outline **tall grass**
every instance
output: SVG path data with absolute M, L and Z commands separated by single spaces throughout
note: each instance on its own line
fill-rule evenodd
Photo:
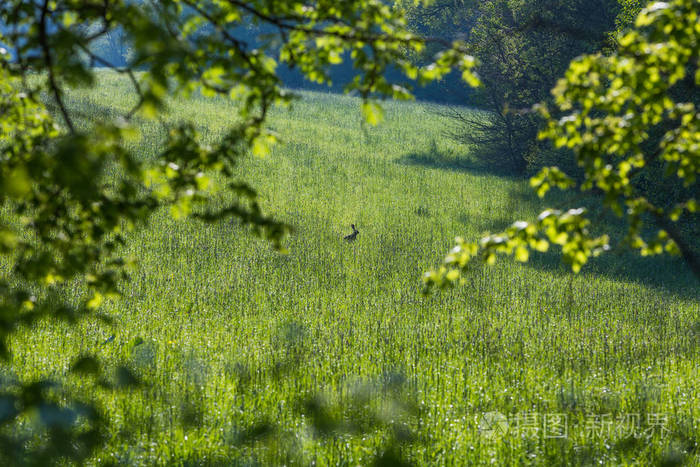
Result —
M 125 251 L 140 260 L 139 268 L 122 299 L 108 304 L 115 326 L 86 322 L 75 328 L 49 322 L 14 338 L 12 369 L 21 380 L 47 375 L 64 380 L 77 392 L 89 390 L 88 382 L 67 375 L 69 363 L 81 353 L 94 352 L 110 363 L 128 361 L 149 384 L 139 390 L 95 394 L 110 420 L 108 445 L 93 459 L 95 464 L 111 461 L 130 465 L 273 464 L 362 465 L 370 461 L 392 445 L 404 461 L 433 465 L 505 464 L 656 464 L 698 462 L 700 435 L 700 293 L 681 262 L 670 259 L 635 259 L 625 254 L 601 259 L 574 277 L 550 255 L 523 265 L 505 259 L 493 267 L 475 266 L 462 289 L 425 296 L 420 293 L 421 272 L 435 265 L 457 234 L 471 239 L 519 218 L 532 218 L 542 206 L 522 181 L 490 174 L 469 162 L 474 150 L 442 138 L 446 121 L 423 103 L 387 103 L 385 121 L 379 128 L 363 127 L 357 98 L 304 92 L 291 109 L 276 109 L 269 123 L 284 139 L 267 158 L 246 158 L 239 174 L 261 192 L 264 209 L 295 227 L 283 256 L 236 224 L 224 222 L 214 225 L 175 221 L 162 212 L 130 241 Z M 205 139 L 214 143 L 235 116 L 231 102 L 195 98 L 171 103 L 170 119 L 195 118 Z M 93 121 L 134 102 L 126 82 L 105 73 L 96 89 L 71 95 L 71 105 Z M 133 142 L 135 151 L 148 159 L 158 149 L 163 130 L 156 122 L 139 122 L 141 139 Z M 567 436 L 550 439 L 543 426 L 555 413 L 566 418 Z M 491 412 L 498 412 L 509 422 L 507 431 L 492 433 L 483 426 Z M 361 232 L 353 244 L 340 241 L 354 222 Z M 629 416 L 634 429 L 606 429 Z

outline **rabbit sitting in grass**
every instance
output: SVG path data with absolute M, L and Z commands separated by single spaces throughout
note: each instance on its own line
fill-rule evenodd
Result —
M 344 237 L 344 240 L 348 242 L 352 242 L 356 239 L 359 232 L 359 230 L 357 230 L 354 224 L 351 224 L 351 228 L 353 229 L 353 232 L 350 234 Z

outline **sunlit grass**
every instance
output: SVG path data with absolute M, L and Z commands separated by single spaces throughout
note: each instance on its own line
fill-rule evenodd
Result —
M 110 420 L 109 441 L 93 462 L 116 461 L 131 465 L 244 463 L 365 464 L 386 444 L 387 427 L 327 436 L 316 435 L 302 401 L 320 393 L 341 404 L 351 402 L 354 388 L 372 382 L 370 408 L 403 397 L 416 405 L 402 420 L 417 437 L 402 447 L 404 459 L 423 464 L 651 464 L 668 460 L 697 461 L 700 430 L 699 352 L 700 304 L 697 284 L 678 260 L 633 260 L 626 255 L 600 260 L 574 277 L 551 256 L 524 266 L 505 259 L 492 268 L 476 266 L 460 290 L 421 296 L 421 273 L 437 264 L 457 234 L 471 239 L 519 218 L 531 219 L 543 205 L 529 193 L 524 181 L 502 177 L 472 168 L 470 150 L 442 137 L 447 121 L 421 103 L 387 103 L 385 123 L 376 128 L 362 126 L 358 99 L 306 92 L 290 110 L 276 109 L 269 124 L 283 139 L 266 159 L 251 157 L 242 162 L 239 176 L 260 191 L 264 210 L 295 226 L 283 256 L 236 224 L 224 222 L 214 225 L 176 221 L 159 212 L 148 228 L 134 235 L 125 251 L 141 261 L 121 300 L 110 303 L 107 310 L 116 320 L 113 327 L 91 322 L 73 328 L 54 323 L 40 323 L 41 331 L 22 334 L 13 341 L 13 370 L 24 380 L 44 375 L 65 378 L 70 362 L 82 353 L 94 353 L 110 363 L 130 362 L 149 385 L 127 393 L 102 392 L 98 397 Z M 566 414 L 569 431 L 564 439 L 548 439 L 542 430 L 488 437 L 477 429 L 482 413 L 496 411 L 509 416 Z M 232 103 L 194 99 L 171 103 L 171 119 L 194 118 L 205 140 L 215 142 L 234 118 Z M 72 103 L 89 118 L 134 102 L 126 82 L 105 74 L 97 90 L 72 95 Z M 664 414 L 669 420 L 649 438 L 618 432 L 596 436 L 589 425 L 595 416 L 618 420 L 627 413 L 641 416 L 640 434 L 649 428 L 650 415 Z M 156 122 L 142 122 L 134 150 L 147 159 L 159 148 L 161 129 Z M 248 442 L 243 432 L 265 423 L 277 428 L 270 437 Z M 353 244 L 341 241 L 354 222 L 361 232 Z M 92 388 L 85 380 L 69 379 L 74 388 Z M 398 397 L 385 382 L 403 381 Z

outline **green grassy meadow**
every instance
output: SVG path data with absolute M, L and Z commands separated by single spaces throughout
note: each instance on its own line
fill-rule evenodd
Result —
M 172 219 L 166 211 L 156 215 L 148 227 L 132 235 L 125 251 L 140 261 L 121 300 L 110 301 L 104 310 L 116 320 L 113 326 L 87 320 L 75 327 L 53 322 L 39 322 L 40 332 L 22 332 L 13 337 L 11 370 L 21 381 L 48 375 L 65 382 L 76 394 L 95 394 L 109 421 L 107 446 L 93 457 L 93 464 L 156 465 L 365 465 L 376 460 L 431 465 L 698 465 L 700 459 L 700 295 L 697 282 L 678 259 L 638 258 L 626 253 L 600 258 L 573 276 L 553 253 L 521 265 L 506 257 L 492 267 L 475 266 L 460 289 L 421 295 L 421 273 L 437 265 L 458 234 L 468 239 L 506 226 L 518 218 L 531 219 L 552 200 L 539 201 L 525 182 L 487 171 L 470 161 L 473 150 L 442 137 L 448 122 L 425 103 L 385 103 L 385 121 L 378 127 L 362 126 L 359 99 L 319 93 L 303 93 L 291 109 L 275 109 L 268 123 L 283 139 L 265 159 L 251 156 L 240 164 L 240 177 L 260 191 L 263 209 L 295 227 L 284 256 L 237 224 L 225 221 L 212 225 Z M 89 380 L 69 375 L 70 362 L 87 352 L 115 365 L 126 362 L 147 382 L 142 388 L 119 392 L 97 391 Z M 234 120 L 233 104 L 222 99 L 194 98 L 171 103 L 169 119 L 194 118 L 204 139 L 214 143 Z M 127 82 L 105 73 L 96 89 L 71 94 L 71 105 L 94 120 L 134 103 Z M 163 130 L 157 122 L 143 121 L 133 150 L 147 159 L 159 148 Z M 354 244 L 341 241 L 353 222 L 361 232 Z M 66 293 L 77 299 L 83 289 L 77 284 Z

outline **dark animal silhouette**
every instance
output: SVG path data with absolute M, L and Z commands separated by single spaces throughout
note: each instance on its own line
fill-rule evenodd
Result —
M 344 237 L 344 240 L 349 242 L 353 242 L 356 239 L 359 232 L 359 230 L 357 230 L 354 224 L 351 224 L 353 231 L 352 233 Z

